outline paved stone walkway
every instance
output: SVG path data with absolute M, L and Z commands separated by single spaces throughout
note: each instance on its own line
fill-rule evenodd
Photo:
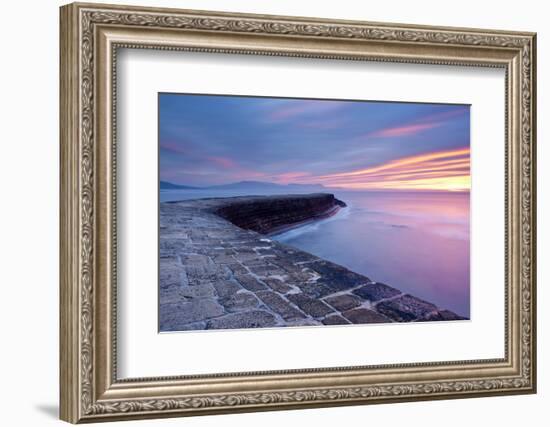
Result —
M 322 325 L 331 325 L 462 319 L 448 310 L 440 310 L 434 305 L 340 266 L 289 246 L 282 244 L 254 231 L 241 229 L 216 214 L 216 210 L 229 202 L 250 201 L 249 197 L 225 199 L 204 199 L 160 204 L 160 331 L 169 331 Z

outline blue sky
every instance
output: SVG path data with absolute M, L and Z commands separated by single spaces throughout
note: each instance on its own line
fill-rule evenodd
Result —
M 355 188 L 379 188 L 468 190 L 469 184 L 470 106 L 460 105 L 354 101 L 173 94 L 159 94 L 159 120 L 160 174 L 161 180 L 196 186 L 230 183 L 243 180 L 251 180 L 283 183 L 321 183 L 330 187 Z

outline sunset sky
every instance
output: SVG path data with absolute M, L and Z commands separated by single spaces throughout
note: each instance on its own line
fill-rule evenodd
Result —
M 259 181 L 281 183 L 322 184 L 327 187 L 361 190 L 435 190 L 466 191 L 470 189 L 470 121 L 469 106 L 461 105 L 350 101 L 170 94 L 159 94 L 159 111 L 160 178 L 165 181 L 187 185 L 204 186 L 242 181 Z

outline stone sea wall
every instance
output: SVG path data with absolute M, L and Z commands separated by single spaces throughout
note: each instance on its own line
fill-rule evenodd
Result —
M 378 323 L 445 320 L 460 320 L 460 316 L 387 285 L 351 271 L 339 265 L 270 239 L 268 235 L 332 215 L 346 205 L 329 193 L 306 195 L 260 196 L 192 200 L 160 203 L 160 331 L 242 328 Z
M 261 234 L 271 234 L 278 233 L 292 227 L 303 225 L 304 223 L 325 218 L 335 214 L 341 207 L 346 207 L 345 203 L 337 199 L 331 194 L 318 193 L 320 194 L 278 196 L 237 198 L 225 202 L 221 207 L 214 209 L 215 213 L 241 228 L 255 231 Z

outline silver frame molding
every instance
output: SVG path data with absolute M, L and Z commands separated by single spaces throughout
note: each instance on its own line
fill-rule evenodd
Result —
M 60 134 L 61 141 L 60 264 L 60 418 L 71 423 L 298 408 L 529 393 L 536 392 L 536 212 L 535 127 L 536 37 L 534 33 L 330 20 L 77 3 L 61 7 Z M 117 380 L 116 357 L 116 63 L 117 48 L 180 50 L 237 54 L 290 56 L 361 61 L 382 61 L 504 68 L 507 86 L 502 90 L 506 101 L 506 160 L 505 259 L 505 357 L 501 359 L 261 372 Z

